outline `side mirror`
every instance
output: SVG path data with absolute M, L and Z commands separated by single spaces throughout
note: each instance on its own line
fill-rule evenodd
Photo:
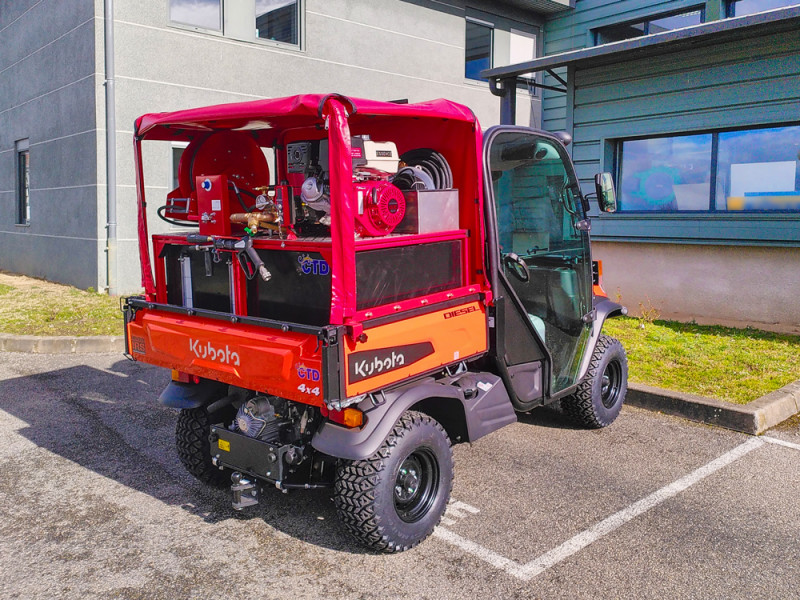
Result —
M 617 210 L 617 203 L 613 179 L 611 173 L 600 173 L 595 175 L 595 185 L 598 203 L 601 211 L 612 213 Z

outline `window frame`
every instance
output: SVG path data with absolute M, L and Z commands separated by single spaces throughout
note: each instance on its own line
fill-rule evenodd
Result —
M 704 135 L 711 135 L 711 147 L 708 209 L 704 210 L 625 210 L 624 202 L 620 201 L 618 213 L 622 215 L 653 217 L 661 216 L 692 215 L 752 215 L 756 214 L 765 215 L 787 215 L 800 216 L 800 209 L 753 209 L 731 210 L 718 208 L 717 187 L 719 161 L 720 139 L 721 134 L 736 132 L 745 132 L 793 127 L 800 127 L 800 122 L 765 124 L 754 126 L 748 126 L 684 132 L 672 132 L 663 134 L 622 138 L 611 140 L 613 147 L 613 168 L 617 197 L 621 199 L 623 148 L 624 142 L 643 140 L 670 138 Z
M 293 50 L 302 50 L 304 47 L 303 39 L 303 34 L 305 30 L 305 0 L 295 0 L 296 10 L 296 17 L 297 30 L 296 32 L 297 42 L 293 43 L 259 37 L 257 33 L 254 34 L 254 42 L 260 44 L 273 47 L 278 47 Z M 253 27 L 254 32 L 257 31 L 255 26 L 258 15 L 254 4 Z
M 650 24 L 654 21 L 671 17 L 689 14 L 698 11 L 700 12 L 700 24 L 706 23 L 706 4 L 697 4 L 690 7 L 683 8 L 675 11 L 670 11 L 647 16 L 637 19 L 627 21 L 611 23 L 591 30 L 593 45 L 596 46 L 645 37 L 654 34 L 649 32 Z M 599 40 L 602 31 L 613 27 L 617 27 L 636 24 L 641 24 L 644 26 L 643 35 L 610 42 L 601 43 Z
M 30 145 L 28 139 L 15 141 L 15 225 L 22 227 L 29 227 L 31 222 L 30 213 L 30 194 L 31 190 L 30 181 Z M 25 159 L 23 163 L 23 156 Z
M 489 47 L 489 68 L 493 68 L 495 56 L 494 48 L 495 38 L 495 24 L 491 22 L 475 17 L 467 15 L 465 18 L 465 43 L 464 64 L 465 68 L 464 75 L 464 79 L 469 82 L 474 82 L 482 84 L 485 84 L 488 80 L 479 77 L 475 78 L 469 77 L 467 74 L 467 38 L 466 34 L 467 24 L 470 23 L 484 27 L 488 29 L 490 34 Z

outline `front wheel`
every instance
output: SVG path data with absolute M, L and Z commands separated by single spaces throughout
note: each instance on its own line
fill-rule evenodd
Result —
M 439 423 L 429 416 L 415 411 L 404 413 L 378 451 L 366 460 L 341 461 L 337 473 L 334 498 L 338 514 L 349 531 L 361 542 L 374 550 L 388 553 L 399 552 L 412 548 L 429 536 L 444 514 L 452 490 L 453 462 L 450 441 L 446 433 Z
M 619 414 L 626 394 L 628 370 L 626 353 L 621 343 L 611 336 L 601 335 L 594 350 L 588 372 L 574 393 L 561 401 L 562 408 L 573 421 L 587 428 L 601 428 L 610 425 Z

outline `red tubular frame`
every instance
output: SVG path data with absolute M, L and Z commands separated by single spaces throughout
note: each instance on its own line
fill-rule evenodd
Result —
M 485 302 L 491 302 L 491 292 L 484 262 L 485 225 L 483 221 L 482 136 L 475 117 L 467 108 L 442 100 L 419 104 L 401 105 L 331 96 L 301 96 L 142 116 L 136 121 L 134 144 L 138 207 L 139 250 L 143 285 L 148 301 L 166 302 L 166 279 L 163 259 L 156 258 L 155 281 L 149 247 L 141 142 L 145 139 L 185 141 L 220 128 L 249 129 L 262 147 L 280 143 L 288 131 L 326 127 L 331 157 L 339 162 L 330 166 L 332 195 L 331 242 L 296 240 L 256 239 L 253 244 L 259 248 L 276 248 L 320 252 L 331 267 L 331 300 L 330 325 L 357 325 L 361 321 L 476 293 L 483 293 Z M 355 203 L 352 181 L 351 128 L 357 133 L 375 130 L 375 136 L 395 132 L 400 152 L 415 147 L 419 135 L 441 139 L 442 148 L 452 165 L 455 179 L 460 183 L 460 231 L 354 240 L 353 230 Z M 356 289 L 355 252 L 363 250 L 450 240 L 463 239 L 463 275 L 461 286 L 452 290 L 361 311 L 356 311 Z M 157 258 L 165 244 L 187 244 L 182 236 L 157 235 L 152 239 L 154 254 Z M 246 314 L 246 298 L 241 273 L 234 275 L 237 314 Z M 276 152 L 276 168 L 280 174 L 285 166 L 283 156 Z

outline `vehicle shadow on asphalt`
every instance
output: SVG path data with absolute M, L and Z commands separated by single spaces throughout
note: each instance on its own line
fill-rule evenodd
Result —
M 559 403 L 556 402 L 551 405 L 534 409 L 527 413 L 518 413 L 517 416 L 520 423 L 542 427 L 558 429 L 577 430 L 583 430 L 585 428 L 573 423 L 560 407 Z
M 262 521 L 276 530 L 306 543 L 352 554 L 371 553 L 352 540 L 338 520 L 329 489 L 292 491 L 286 494 L 268 485 L 263 491 L 259 505 L 238 513 L 232 509 L 230 491 L 208 487 L 192 478 L 180 464 L 174 447 L 175 410 L 164 407 L 156 401 L 166 383 L 165 370 L 121 359 L 106 370 L 83 365 L 0 381 L 0 409 L 25 423 L 16 431 L 35 445 L 102 476 L 172 506 L 177 506 L 210 524 L 231 520 L 242 521 Z M 3 477 L 22 485 L 30 468 L 23 460 L 17 465 L 10 465 Z

